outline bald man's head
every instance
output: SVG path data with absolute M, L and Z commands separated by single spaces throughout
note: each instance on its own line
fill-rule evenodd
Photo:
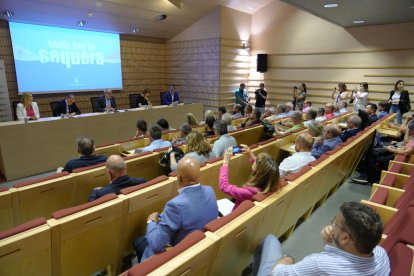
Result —
M 200 165 L 198 161 L 191 158 L 185 157 L 178 162 L 177 175 L 180 187 L 183 187 L 200 183 Z
M 313 144 L 313 138 L 310 134 L 306 133 L 301 133 L 303 134 L 299 134 L 296 138 L 295 145 L 295 150 L 298 152 L 310 152 L 312 148 Z
M 110 176 L 110 180 L 112 180 L 120 177 L 126 175 L 126 165 L 122 157 L 118 155 L 112 155 L 110 156 L 109 156 L 106 162 L 106 167 L 108 171 Z

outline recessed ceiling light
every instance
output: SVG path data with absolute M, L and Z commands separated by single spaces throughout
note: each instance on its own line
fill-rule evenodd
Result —
M 87 14 L 87 16 L 91 18 L 92 16 L 93 18 L 93 12 L 91 11 L 90 10 Z
M 332 3 L 328 3 L 330 4 L 325 4 L 324 7 L 327 8 L 334 8 L 338 6 L 338 4 Z
M 78 26 L 80 26 L 81 27 L 86 25 L 88 23 L 85 21 L 78 21 Z
M 99 8 L 103 6 L 103 3 L 101 2 L 96 2 L 95 5 L 95 7 Z
M 134 28 L 133 30 L 132 28 L 132 33 L 138 33 L 140 31 L 139 28 Z
M 157 21 L 162 21 L 166 19 L 167 17 L 167 15 L 165 14 L 160 14 L 156 16 L 155 19 Z
M 365 22 L 364 20 L 354 20 L 353 23 L 356 24 L 361 24 Z
M 3 10 L 5 11 L 0 11 L 0 16 L 9 18 L 13 16 L 14 14 L 13 12 L 8 10 Z

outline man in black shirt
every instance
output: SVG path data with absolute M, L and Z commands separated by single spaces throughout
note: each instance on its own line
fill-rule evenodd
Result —
M 267 97 L 267 93 L 264 89 L 264 83 L 260 83 L 260 88 L 255 91 L 255 100 L 256 98 L 255 106 L 255 110 L 259 110 L 263 115 L 265 111 L 265 104 Z

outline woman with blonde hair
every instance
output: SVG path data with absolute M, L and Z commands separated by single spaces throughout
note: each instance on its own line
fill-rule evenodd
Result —
M 200 132 L 194 131 L 188 134 L 186 138 L 187 140 L 187 148 L 186 153 L 183 157 L 188 157 L 196 160 L 200 163 L 203 163 L 210 159 L 214 157 L 211 146 L 208 142 L 206 138 Z M 175 153 L 172 151 L 170 155 L 170 167 L 171 171 L 177 170 L 178 164 L 175 157 Z
M 186 119 L 187 122 L 190 126 L 195 127 L 199 126 L 199 124 L 197 120 L 194 115 L 195 114 L 190 113 L 188 113 L 185 115 Z
M 16 108 L 16 114 L 19 121 L 23 121 L 26 117 L 28 120 L 36 120 L 40 118 L 40 115 L 38 106 L 36 102 L 33 102 L 33 98 L 32 94 L 28 92 L 24 92 L 22 95 L 22 103 L 19 103 Z
M 220 190 L 236 199 L 235 205 L 232 210 L 237 208 L 242 201 L 247 200 L 251 200 L 254 195 L 258 193 L 266 194 L 265 193 L 274 191 L 277 189 L 276 185 L 279 180 L 279 171 L 276 163 L 268 153 L 260 153 L 257 157 L 251 152 L 249 147 L 245 145 L 240 145 L 243 149 L 244 154 L 249 157 L 249 160 L 252 164 L 252 173 L 246 184 L 241 187 L 229 183 L 229 163 L 230 159 L 233 154 L 233 149 L 231 146 L 224 152 L 223 165 L 220 169 L 219 182 L 219 186 Z

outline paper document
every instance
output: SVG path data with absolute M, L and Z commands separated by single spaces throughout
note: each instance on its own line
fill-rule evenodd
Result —
M 218 209 L 220 213 L 224 216 L 225 216 L 231 213 L 235 204 L 228 199 L 226 198 L 225 198 L 217 201 Z

